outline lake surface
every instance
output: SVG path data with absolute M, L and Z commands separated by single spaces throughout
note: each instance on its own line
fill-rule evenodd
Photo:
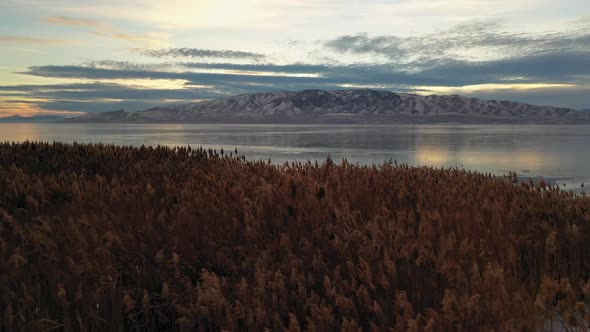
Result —
M 232 151 L 236 148 L 250 160 L 271 158 L 273 162 L 318 160 L 323 162 L 329 154 L 336 161 L 346 158 L 350 162 L 364 164 L 378 164 L 389 160 L 416 165 L 459 167 L 497 174 L 505 174 L 512 170 L 524 177 L 542 177 L 578 191 L 584 182 L 590 187 L 590 125 L 350 125 L 266 125 L 174 124 L 0 124 L 0 141 L 50 141 L 95 143 L 99 142 L 123 145 L 186 145 Z

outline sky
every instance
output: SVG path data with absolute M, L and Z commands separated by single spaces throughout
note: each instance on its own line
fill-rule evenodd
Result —
M 457 94 L 487 99 L 509 100 L 576 109 L 590 109 L 590 1 L 583 0 L 267 0 L 1 0 L 0 8 L 0 116 L 54 114 L 73 116 L 85 113 L 124 109 L 132 111 L 254 92 L 313 89 L 373 89 L 422 94 Z

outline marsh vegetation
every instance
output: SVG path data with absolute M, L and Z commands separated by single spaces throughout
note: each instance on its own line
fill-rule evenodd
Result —
M 330 331 L 385 330 L 432 331 L 455 330 L 538 330 L 550 322 L 571 327 L 588 328 L 590 304 L 590 198 L 541 183 L 520 182 L 515 176 L 498 177 L 455 168 L 443 169 L 402 165 L 357 166 L 346 162 L 294 163 L 277 166 L 264 161 L 247 161 L 234 151 L 217 152 L 203 149 L 48 143 L 0 143 L 0 313 L 0 330 L 41 330 L 86 331 L 123 330 L 249 330 Z

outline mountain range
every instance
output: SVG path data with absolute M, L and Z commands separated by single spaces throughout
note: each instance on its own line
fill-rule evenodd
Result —
M 454 123 L 590 123 L 590 112 L 577 111 L 572 109 L 533 105 L 509 101 L 485 100 L 454 95 L 433 95 L 425 96 L 413 94 L 370 90 L 338 90 L 334 91 L 314 90 L 306 90 L 294 92 L 273 92 L 245 94 L 224 98 L 173 106 L 153 108 L 138 112 L 131 112 L 123 110 L 89 114 L 64 120 L 68 122 L 139 123 L 204 123 L 213 122 L 236 123 Z

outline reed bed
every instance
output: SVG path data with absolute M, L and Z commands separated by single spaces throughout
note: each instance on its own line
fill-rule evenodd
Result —
M 301 331 L 453 331 L 507 330 L 532 331 L 559 327 L 586 330 L 590 320 L 590 198 L 541 183 L 520 183 L 515 175 L 500 177 L 458 169 L 439 169 L 386 163 L 370 167 L 334 162 L 273 165 L 264 161 L 247 161 L 236 153 L 200 149 L 26 142 L 0 143 L 0 330 L 129 331 L 238 331 L 242 330 Z

